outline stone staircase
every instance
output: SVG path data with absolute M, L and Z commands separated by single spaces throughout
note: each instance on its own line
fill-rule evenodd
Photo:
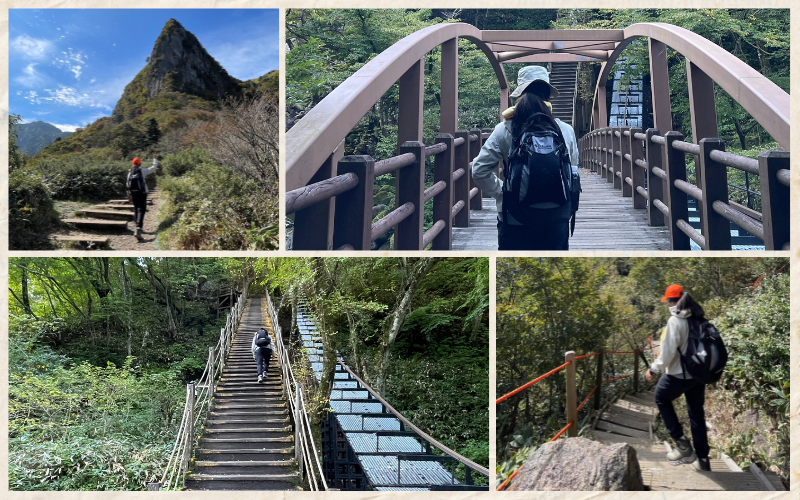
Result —
M 266 381 L 258 384 L 256 366 L 251 351 L 251 344 L 254 333 L 261 327 L 266 328 L 275 341 L 272 327 L 269 322 L 264 299 L 254 297 L 245 308 L 240 326 L 233 338 L 231 348 L 212 399 L 204 429 L 185 481 L 187 490 L 297 490 L 300 482 L 295 458 L 294 437 L 287 403 L 283 393 L 281 372 L 277 356 L 272 356 Z
M 574 62 L 572 63 L 551 63 L 550 79 L 550 83 L 557 88 L 559 92 L 559 96 L 551 101 L 553 108 L 553 116 L 566 123 L 573 125 L 573 108 L 576 89 L 578 63 Z

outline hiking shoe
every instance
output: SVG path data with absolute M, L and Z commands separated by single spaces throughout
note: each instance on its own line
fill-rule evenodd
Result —
M 691 464 L 693 469 L 698 472 L 711 472 L 710 462 L 708 458 L 699 458 Z
M 684 435 L 680 439 L 676 440 L 674 448 L 666 456 L 667 460 L 671 462 L 674 465 L 678 465 L 686 463 L 692 464 L 697 458 L 690 442 Z
M 136 228 L 134 232 L 134 237 L 135 235 L 136 239 L 141 241 L 143 238 L 141 234 L 141 230 L 140 228 Z
M 258 377 L 258 383 L 262 383 L 263 379 L 263 377 L 264 376 L 260 375 Z

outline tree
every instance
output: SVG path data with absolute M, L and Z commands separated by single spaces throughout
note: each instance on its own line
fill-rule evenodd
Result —
M 22 119 L 20 115 L 14 114 L 9 114 L 9 140 L 8 144 L 9 158 L 9 171 L 12 172 L 24 166 L 26 161 L 26 156 L 19 148 L 18 144 L 19 126 Z
M 161 136 L 161 132 L 158 125 L 157 120 L 153 117 L 151 117 L 146 120 L 145 125 L 145 134 L 147 141 L 150 146 L 157 144 Z

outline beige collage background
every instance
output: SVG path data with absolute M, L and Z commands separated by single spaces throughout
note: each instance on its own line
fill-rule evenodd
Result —
M 793 42 L 800 36 L 800 5 L 788 0 L 685 0 L 632 2 L 619 0 L 527 0 L 488 1 L 484 0 L 440 0 L 432 5 L 430 1 L 410 0 L 390 2 L 355 0 L 35 0 L 0 0 L 0 127 L 1 160 L 0 179 L 0 347 L 0 498 L 19 500 L 37 499 L 90 500 L 170 498 L 175 499 L 214 499 L 220 496 L 217 492 L 8 492 L 8 401 L 8 257 L 47 257 L 55 254 L 47 251 L 8 252 L 8 157 L 7 144 L 9 104 L 8 77 L 8 8 L 219 8 L 234 9 L 281 8 L 279 40 L 284 40 L 283 8 L 441 8 L 446 7 L 469 8 L 781 8 L 791 8 L 791 33 Z M 800 495 L 800 401 L 796 396 L 791 403 L 792 466 L 790 491 L 777 493 L 737 492 L 661 492 L 512 492 L 428 493 L 406 492 L 246 492 L 236 496 L 249 500 L 322 500 L 326 498 L 387 499 L 420 499 L 467 500 L 488 498 L 577 500 L 592 499 L 718 499 L 799 500 Z M 800 224 L 794 223 L 792 231 L 791 265 L 794 271 L 791 283 L 793 302 L 791 314 L 791 348 L 792 386 L 800 384 L 800 336 L 798 330 L 800 291 Z M 800 115 L 800 45 L 792 43 L 793 77 L 790 94 L 794 96 L 791 121 L 796 124 Z M 688 256 L 690 252 L 570 252 L 569 257 L 635 256 L 661 257 Z M 202 252 L 203 256 L 243 257 L 248 256 L 332 256 L 323 252 L 280 252 Z M 792 220 L 800 220 L 800 173 L 794 172 L 792 176 L 793 201 L 791 210 Z M 723 257 L 735 255 L 741 257 L 786 256 L 785 252 L 717 252 L 702 253 L 704 257 Z M 490 393 L 489 409 L 491 422 L 495 421 L 495 363 L 491 362 L 489 375 Z M 198 256 L 196 251 L 150 251 L 137 253 L 136 256 Z M 92 252 L 64 251 L 58 255 L 81 256 L 122 256 L 131 254 L 109 251 Z M 492 424 L 489 429 L 490 451 L 490 484 L 494 484 L 495 429 Z M 284 127 L 284 51 L 280 52 L 281 104 L 281 131 Z M 503 256 L 495 252 L 433 252 L 441 256 Z M 495 258 L 490 258 L 490 304 L 495 302 Z M 565 256 L 556 252 L 513 252 L 512 256 Z M 373 256 L 416 256 L 420 252 L 384 252 Z M 800 137 L 796 126 L 792 131 L 792 144 L 800 144 Z M 495 340 L 491 334 L 489 357 L 495 359 Z M 357 252 L 337 252 L 335 256 L 365 256 Z M 495 333 L 495 314 L 490 314 L 490 332 Z M 286 229 L 280 226 L 280 239 L 282 248 Z M 285 145 L 283 133 L 280 139 L 281 151 Z M 280 192 L 286 191 L 281 177 Z M 281 202 L 281 221 L 285 211 Z

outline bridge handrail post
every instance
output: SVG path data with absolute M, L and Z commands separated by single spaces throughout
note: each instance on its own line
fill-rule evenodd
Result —
M 632 197 L 633 187 L 627 183 L 626 178 L 633 180 L 632 175 L 633 170 L 632 165 L 633 158 L 630 154 L 631 152 L 631 138 L 626 138 L 624 134 L 625 131 L 630 131 L 630 127 L 624 126 L 626 127 L 620 127 L 620 154 L 621 176 L 622 197 Z M 631 159 L 630 161 L 625 159 L 626 153 Z
M 613 159 L 614 157 L 613 152 L 614 148 L 613 139 L 613 129 L 609 127 L 603 128 L 604 139 L 604 143 L 603 147 L 607 149 L 604 156 L 605 165 L 604 163 L 604 173 L 607 183 L 612 183 L 614 178 L 613 169 Z
M 456 138 L 463 138 L 464 142 L 460 145 L 455 147 L 454 158 L 454 171 L 463 168 L 465 172 L 455 183 L 453 187 L 454 193 L 454 205 L 463 200 L 464 206 L 454 217 L 453 224 L 454 227 L 469 227 L 470 218 L 469 215 L 469 204 L 470 206 L 469 193 L 472 176 L 470 164 L 470 151 L 471 147 L 469 138 L 470 132 L 467 130 L 457 130 L 455 134 Z
M 635 134 L 640 134 L 644 131 L 640 127 L 630 128 L 629 146 L 630 158 L 629 166 L 631 175 L 632 184 L 633 209 L 645 209 L 647 205 L 646 198 L 636 189 L 640 187 L 645 188 L 645 171 L 636 164 L 636 160 L 645 160 L 642 141 L 635 138 Z
M 651 138 L 660 134 L 657 128 L 649 128 L 646 132 L 645 148 L 646 160 L 648 165 L 647 172 L 648 194 L 649 198 L 648 207 L 648 226 L 665 226 L 664 215 L 653 203 L 657 199 L 668 205 L 664 197 L 664 181 L 656 175 L 653 170 L 655 168 L 663 169 L 662 164 L 663 153 L 661 145 L 653 142 Z
M 622 135 L 622 127 L 613 127 L 611 130 L 611 141 L 612 145 L 611 162 L 613 166 L 612 179 L 614 189 L 622 189 L 621 183 L 623 179 L 621 178 L 622 168 L 622 157 L 616 154 L 621 151 Z M 621 137 L 616 137 L 618 132 Z
M 292 250 L 333 250 L 333 237 L 334 197 L 312 205 L 296 212 L 294 216 L 294 230 L 292 238 Z M 337 163 L 342 158 L 344 150 L 344 141 L 342 141 L 336 149 L 327 158 L 306 185 L 322 181 L 337 176 Z
M 214 365 L 215 362 L 214 347 L 209 347 L 209 356 L 208 360 L 209 372 L 207 384 L 207 394 L 208 398 L 213 397 L 215 376 Z
M 187 471 L 191 459 L 194 437 L 194 416 L 195 394 L 195 387 L 194 383 L 189 383 L 187 386 L 187 395 L 186 402 L 188 409 L 188 417 L 185 428 L 184 433 L 185 444 L 184 449 L 184 454 L 181 467 L 181 473 Z M 184 476 L 184 487 L 185 485 L 185 474 Z
M 665 143 L 664 148 L 668 195 L 670 239 L 671 250 L 691 250 L 690 239 L 677 225 L 679 219 L 688 222 L 688 195 L 675 186 L 675 180 L 686 180 L 685 154 L 673 147 L 672 142 L 677 141 L 683 141 L 684 136 L 681 132 L 671 131 L 665 134 Z
M 731 250 L 731 243 L 730 222 L 712 208 L 715 201 L 719 201 L 728 204 L 727 165 L 714 161 L 710 156 L 712 150 L 726 151 L 724 142 L 716 138 L 705 138 L 699 141 L 700 152 L 696 166 L 698 181 L 703 194 L 703 201 L 697 205 L 703 209 L 700 213 L 701 229 L 706 244 L 704 250 Z
M 400 154 L 412 153 L 416 158 L 414 162 L 398 170 L 396 184 L 396 195 L 395 208 L 410 202 L 414 205 L 414 212 L 396 226 L 394 234 L 395 241 L 394 250 L 422 250 L 424 213 L 423 195 L 424 191 L 425 145 L 418 141 L 406 141 L 400 148 Z
M 468 201 L 469 210 L 482 210 L 482 193 L 472 178 L 471 167 L 469 170 L 470 191 L 474 188 L 478 189 L 477 195 Z M 469 151 L 469 162 L 471 163 L 477 157 L 484 142 L 482 138 L 482 131 L 478 128 L 474 128 L 469 131 L 473 135 L 477 135 L 477 139 L 476 143 L 471 145 Z
M 601 397 L 603 374 L 604 354 L 601 346 L 601 353 L 597 356 L 596 373 L 596 386 L 597 388 L 593 398 L 593 407 L 594 411 L 599 411 L 601 404 Z
M 765 250 L 784 250 L 784 246 L 790 243 L 790 188 L 779 181 L 777 176 L 780 169 L 790 169 L 790 153 L 786 151 L 765 151 L 758 155 L 762 209 L 762 219 Z
M 578 432 L 577 411 L 577 397 L 576 378 L 575 355 L 575 351 L 569 351 L 565 353 L 565 362 L 569 363 L 566 368 L 566 409 L 567 423 L 574 423 L 567 431 L 567 437 L 576 437 Z
M 435 144 L 444 143 L 447 147 L 445 151 L 435 156 L 434 163 L 434 184 L 440 181 L 445 181 L 445 189 L 433 197 L 433 222 L 440 220 L 444 221 L 445 226 L 434 239 L 431 246 L 431 250 L 450 250 L 452 246 L 452 230 L 453 224 L 451 215 L 453 204 L 453 183 L 452 179 L 454 168 L 454 136 L 448 133 L 437 134 Z
M 358 184 L 354 188 L 335 197 L 333 241 L 333 249 L 338 248 L 344 245 L 352 245 L 354 250 L 370 250 L 372 241 L 371 233 L 374 181 L 374 159 L 367 155 L 349 155 L 339 160 L 337 168 L 338 174 L 354 173 L 358 178 Z

